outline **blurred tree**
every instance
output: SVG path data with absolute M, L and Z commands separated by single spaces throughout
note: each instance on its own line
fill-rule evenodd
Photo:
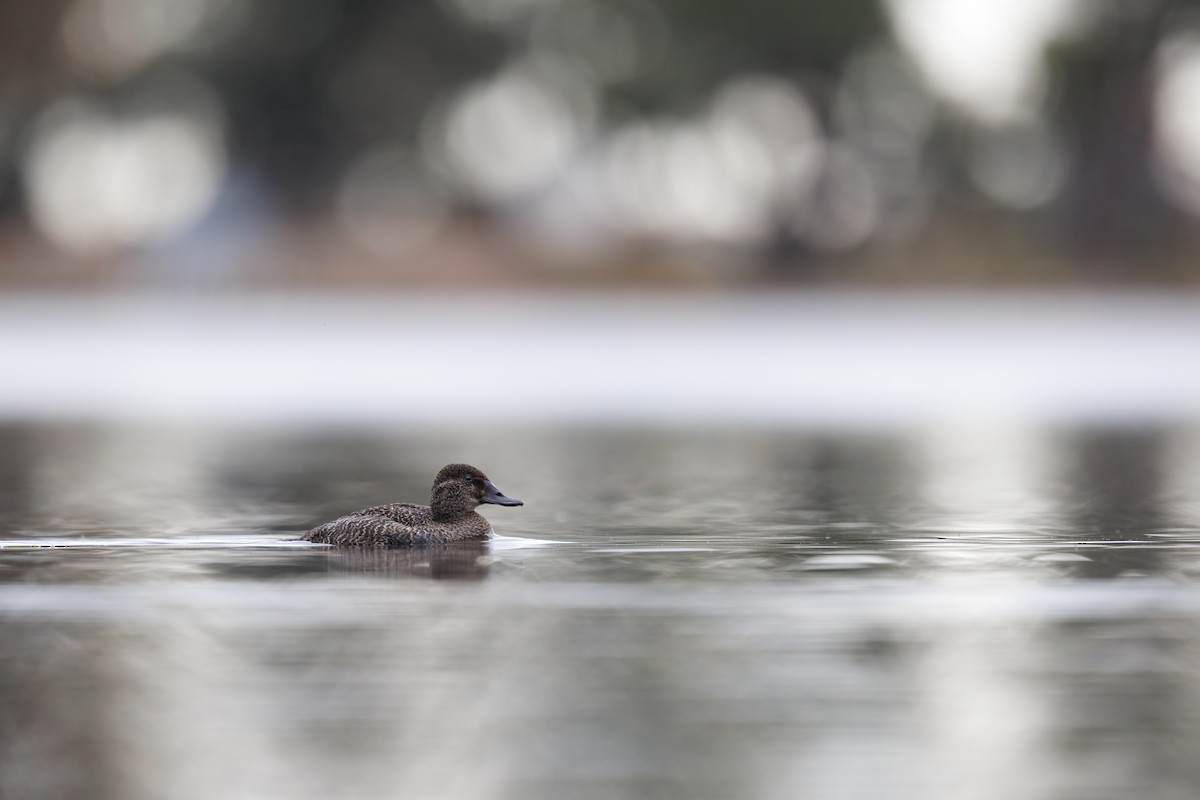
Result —
M 1166 200 L 1155 176 L 1154 113 L 1156 58 L 1179 10 L 1199 5 L 1191 0 L 1112 0 L 1093 4 L 1080 35 L 1054 49 L 1049 58 L 1053 97 L 1051 112 L 1064 135 L 1074 162 L 1058 205 L 1068 248 L 1077 256 L 1080 269 L 1099 270 L 1135 277 L 1145 266 L 1144 256 L 1164 253 L 1175 243 L 1183 221 L 1180 212 Z
M 53 0 L 43 3 L 0 2 L 0 215 L 11 219 L 27 211 L 16 170 L 41 111 L 76 95 L 95 101 L 101 117 L 162 73 L 187 73 L 219 97 L 228 162 L 240 178 L 247 175 L 285 214 L 308 220 L 327 212 L 349 168 L 371 149 L 419 148 L 443 109 L 472 85 L 513 64 L 546 56 L 589 77 L 589 116 L 580 139 L 587 148 L 627 122 L 695 121 L 723 85 L 748 75 L 769 75 L 801 88 L 826 138 L 824 177 L 832 173 L 836 153 L 858 194 L 827 190 L 838 182 L 817 178 L 805 192 L 778 204 L 778 219 L 743 249 L 780 265 L 830 260 L 829 250 L 815 250 L 813 230 L 797 226 L 798 208 L 825 205 L 834 213 L 871 195 L 883 212 L 925 220 L 925 196 L 951 206 L 961 194 L 943 191 L 963 173 L 953 114 L 945 110 L 912 136 L 901 159 L 882 133 L 871 143 L 838 129 L 837 105 L 856 59 L 890 38 L 889 3 L 884 0 L 533 0 L 443 0 L 437 3 L 373 0 L 192 0 L 189 7 L 220 21 L 118 70 L 89 71 L 72 51 L 70 19 L 83 9 L 120 24 L 121 35 L 86 28 L 104 47 L 138 47 L 137 26 L 161 24 L 162 9 L 155 0 Z M 1047 57 L 1050 98 L 1043 111 L 1058 133 L 1071 167 L 1052 206 L 1065 249 L 1083 272 L 1139 277 L 1148 256 L 1164 256 L 1185 240 L 1185 217 L 1161 186 L 1155 139 L 1155 94 L 1159 56 L 1171 35 L 1194 24 L 1187 13 L 1200 8 L 1200 0 L 1097 0 L 1076 6 L 1081 25 Z M 471 201 L 505 219 L 528 198 Z M 988 204 L 985 213 L 1008 236 L 1011 208 Z M 570 152 L 555 167 L 572 170 L 593 154 Z M 904 115 L 883 101 L 882 117 Z M 631 40 L 625 64 L 616 45 Z M 843 249 L 851 254 L 866 236 Z M 867 128 L 880 120 L 865 115 Z M 1016 217 L 1030 219 L 1029 206 Z
M 451 88 L 496 68 L 502 58 L 506 44 L 496 33 L 466 27 L 438 4 L 413 2 L 313 0 L 254 0 L 250 18 L 240 26 L 240 33 L 198 64 L 228 103 L 234 157 L 254 165 L 283 206 L 294 211 L 320 211 L 326 203 L 330 189 L 343 168 L 363 147 L 386 139 L 413 143 L 431 107 Z
M 66 82 L 58 62 L 56 43 L 58 30 L 67 0 L 48 0 L 40 3 L 0 2 L 0 220 L 19 212 L 22 201 L 18 183 L 15 179 L 18 152 L 23 134 L 22 122 L 32 118 L 48 93 Z
M 724 79 L 749 73 L 775 74 L 790 78 L 821 78 L 832 83 L 853 53 L 887 35 L 886 17 L 878 0 L 814 0 L 806 3 L 783 0 L 752 0 L 732 4 L 721 0 L 659 0 L 655 5 L 667 31 L 669 56 L 655 62 L 653 70 L 639 74 L 636 79 L 611 90 L 617 99 L 638 98 L 641 111 L 660 112 L 692 108 L 707 100 Z

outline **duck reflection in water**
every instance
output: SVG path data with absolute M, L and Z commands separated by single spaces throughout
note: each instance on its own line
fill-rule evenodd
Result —
M 329 573 L 358 574 L 389 578 L 410 578 L 440 580 L 482 581 L 488 576 L 490 561 L 488 546 L 484 539 L 415 548 L 349 548 L 330 553 L 325 567 Z

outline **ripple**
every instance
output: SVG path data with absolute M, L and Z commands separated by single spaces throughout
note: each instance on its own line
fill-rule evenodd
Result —
M 132 548 L 190 549 L 236 549 L 240 548 L 299 549 L 323 549 L 328 546 L 313 543 L 294 538 L 281 539 L 276 536 L 223 536 L 153 537 L 97 538 L 74 538 L 52 537 L 0 541 L 0 550 L 39 549 L 109 549 Z
M 814 556 L 802 564 L 799 568 L 803 570 L 855 570 L 897 564 L 896 560 L 882 555 L 863 553 L 838 553 Z

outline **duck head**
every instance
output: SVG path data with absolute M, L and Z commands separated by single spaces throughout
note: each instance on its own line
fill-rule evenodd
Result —
M 522 506 L 523 502 L 505 495 L 477 468 L 464 464 L 451 464 L 441 469 L 435 478 L 432 491 L 431 515 L 434 520 L 445 521 L 466 515 L 482 504 L 493 504 L 505 506 Z

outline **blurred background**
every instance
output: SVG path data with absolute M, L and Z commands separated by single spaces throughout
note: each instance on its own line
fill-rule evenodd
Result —
M 1200 108 L 1200 3 L 1179 0 L 0 0 L 0 705 L 0 797 L 136 800 L 351 798 L 789 798 L 1192 800 L 1200 789 Z M 478 464 L 524 508 L 486 511 L 501 537 L 441 551 L 334 551 L 296 541 L 297 533 L 358 507 L 427 498 L 432 474 L 454 460 Z
M 230 417 L 404 421 L 475 414 L 484 386 L 494 415 L 533 418 L 774 421 L 879 418 L 922 413 L 1186 413 L 1200 406 L 1200 380 L 1188 367 L 1200 330 L 1193 287 L 1200 274 L 1200 10 L 1184 0 L 1015 0 L 964 4 L 946 0 L 727 3 L 564 0 L 445 0 L 423 3 L 322 0 L 77 0 L 0 6 L 0 365 L 16 377 L 0 395 L 3 415 Z
M 1193 284 L 1200 279 L 1195 216 L 1200 210 L 1200 10 L 1189 0 L 1015 0 L 963 4 L 950 0 L 746 1 L 443 0 L 434 3 L 322 0 L 55 0 L 0 7 L 0 281 L 5 289 L 404 289 L 416 286 L 615 286 Z

